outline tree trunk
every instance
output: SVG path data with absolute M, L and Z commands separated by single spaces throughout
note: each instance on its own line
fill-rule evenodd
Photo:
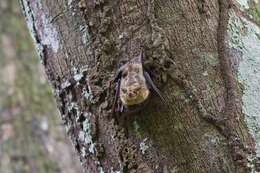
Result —
M 234 32 L 238 36 L 243 30 L 236 31 L 239 16 L 248 22 L 246 12 L 239 9 L 237 4 L 224 0 L 214 0 L 210 1 L 198 0 L 176 1 L 164 0 L 137 1 L 131 0 L 125 1 L 115 0 L 105 1 L 77 0 L 59 1 L 47 0 L 43 1 L 21 0 L 21 5 L 41 60 L 53 89 L 64 123 L 87 172 L 96 173 L 111 172 L 170 173 L 174 172 L 201 173 L 208 172 L 221 173 L 226 172 L 241 173 L 258 171 L 255 141 L 256 137 L 250 134 L 245 121 L 245 111 L 242 105 L 248 104 L 242 100 L 244 89 L 238 79 L 238 75 L 244 76 L 239 66 L 243 53 L 242 48 L 236 43 L 240 38 L 233 36 Z M 115 116 L 112 112 L 113 101 L 115 94 L 115 85 L 112 81 L 120 62 L 131 59 L 139 54 L 142 49 L 145 53 L 144 63 L 153 71 L 153 80 L 167 98 L 168 105 L 164 105 L 156 96 L 152 97 L 147 106 L 143 107 L 141 112 L 126 115 L 122 112 L 119 116 L 127 119 L 126 123 L 115 122 Z M 251 99 L 256 99 L 255 95 L 251 95 Z

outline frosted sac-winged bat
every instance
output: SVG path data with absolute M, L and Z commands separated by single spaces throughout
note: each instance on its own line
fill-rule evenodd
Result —
M 139 56 L 132 59 L 122 66 L 121 66 L 117 72 L 114 80 L 117 84 L 116 89 L 116 93 L 113 108 L 113 112 L 115 112 L 116 106 L 118 111 L 122 112 L 134 112 L 141 109 L 143 104 L 145 104 L 151 94 L 151 92 L 155 92 L 161 99 L 165 104 L 166 102 L 160 91 L 153 82 L 148 71 L 143 65 L 143 57 L 144 55 L 142 51 Z

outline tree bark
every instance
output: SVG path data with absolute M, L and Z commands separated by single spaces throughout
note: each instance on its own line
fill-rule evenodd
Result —
M 175 172 L 199 173 L 208 172 L 221 173 L 225 172 L 240 173 L 255 171 L 255 143 L 246 126 L 242 106 L 242 88 L 237 79 L 237 71 L 234 64 L 238 52 L 232 52 L 227 42 L 229 17 L 232 10 L 240 14 L 237 6 L 230 1 L 220 0 L 205 1 L 201 0 L 174 1 L 164 0 L 137 1 L 133 0 L 125 1 L 114 0 L 106 1 L 77 0 L 59 1 L 47 0 L 43 1 L 21 0 L 21 5 L 41 60 L 53 89 L 64 123 L 87 172 L 95 173 L 110 172 L 170 173 Z M 152 69 L 153 79 L 167 98 L 168 105 L 164 105 L 156 96 L 152 97 L 148 105 L 142 108 L 141 112 L 128 115 L 123 114 L 119 116 L 128 118 L 126 124 L 115 121 L 115 117 L 111 112 L 115 91 L 115 85 L 113 79 L 120 62 L 131 59 L 139 54 L 141 50 L 145 50 L 145 65 Z

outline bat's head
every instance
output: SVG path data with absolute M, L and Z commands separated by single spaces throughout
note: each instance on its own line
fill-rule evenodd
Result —
M 146 83 L 146 80 L 144 76 L 144 71 L 142 61 L 143 56 L 142 53 L 139 56 L 126 63 L 121 69 L 120 91 L 120 98 L 123 104 L 127 106 L 130 106 L 139 104 L 145 101 L 148 97 L 150 93 L 150 92 Z

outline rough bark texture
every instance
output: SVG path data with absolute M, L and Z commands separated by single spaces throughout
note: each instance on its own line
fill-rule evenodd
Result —
M 173 1 L 167 0 L 133 0 L 123 1 L 117 0 L 105 1 L 83 0 L 57 1 L 49 0 L 43 1 L 21 0 L 21 5 L 49 80 L 53 86 L 55 95 L 64 123 L 73 142 L 79 154 L 85 170 L 92 173 L 99 172 L 138 172 L 142 173 L 155 172 L 170 172 L 195 173 L 212 172 L 217 173 L 230 172 L 243 173 L 251 171 L 249 165 L 256 161 L 247 159 L 249 155 L 254 155 L 254 142 L 249 134 L 245 124 L 241 108 L 241 90 L 235 78 L 235 71 L 231 66 L 233 59 L 226 41 L 229 12 L 233 7 L 231 2 L 223 0 L 206 1 L 202 0 Z M 111 111 L 115 90 L 112 80 L 120 62 L 134 57 L 139 54 L 141 49 L 145 50 L 145 65 L 152 69 L 156 83 L 167 97 L 170 106 L 163 105 L 157 97 L 153 97 L 148 105 L 139 113 L 128 115 L 121 114 L 120 117 L 127 117 L 127 124 L 121 123 L 117 124 Z

